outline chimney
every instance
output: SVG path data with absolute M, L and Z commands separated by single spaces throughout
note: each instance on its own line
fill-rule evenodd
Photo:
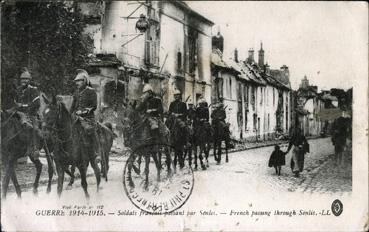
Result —
M 259 51 L 258 54 L 258 64 L 259 66 L 263 71 L 264 67 L 264 54 L 263 45 L 261 41 L 261 46 Z
M 237 48 L 235 48 L 234 53 L 234 61 L 238 63 L 239 62 L 238 57 L 238 52 Z
M 248 54 L 247 63 L 252 64 L 254 61 L 254 51 L 251 47 L 251 49 L 249 49 Z
M 264 67 L 264 72 L 268 75 L 270 75 L 270 67 L 268 63 L 267 61 Z
M 219 49 L 223 54 L 224 43 L 224 39 L 220 32 L 220 28 L 218 26 L 218 30 L 217 35 L 212 37 L 212 49 Z
M 288 66 L 285 65 L 281 66 L 281 69 L 280 67 L 281 71 L 284 71 L 282 72 L 286 75 L 285 76 L 289 77 L 289 70 Z

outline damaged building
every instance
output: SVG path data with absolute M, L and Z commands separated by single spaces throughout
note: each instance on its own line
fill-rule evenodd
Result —
M 210 64 L 211 50 L 211 28 L 214 23 L 194 11 L 185 3 L 181 1 L 148 1 L 144 2 L 128 1 L 108 1 L 100 3 L 80 3 L 80 8 L 89 21 L 85 31 L 94 42 L 93 57 L 91 64 L 93 75 L 99 76 L 103 79 L 108 78 L 124 85 L 124 99 L 120 99 L 126 102 L 140 99 L 144 83 L 150 83 L 153 87 L 155 93 L 162 98 L 166 111 L 173 98 L 173 90 L 178 89 L 182 92 L 182 100 L 195 103 L 202 95 L 209 103 L 211 94 Z
M 243 61 L 239 60 L 237 48 L 235 49 L 233 58 L 225 58 L 222 53 L 223 45 L 223 39 L 218 39 L 213 37 L 213 41 L 212 64 L 212 78 L 213 82 L 212 103 L 222 101 L 226 106 L 227 121 L 230 127 L 233 139 L 239 140 L 256 141 L 272 139 L 282 137 L 288 135 L 291 123 L 291 87 L 289 79 L 289 71 L 287 66 L 283 66 L 277 70 L 270 69 L 268 63 L 264 61 L 264 51 L 261 45 L 257 64 L 254 59 L 254 49 L 248 50 L 248 57 Z M 216 37 L 220 38 L 219 33 Z

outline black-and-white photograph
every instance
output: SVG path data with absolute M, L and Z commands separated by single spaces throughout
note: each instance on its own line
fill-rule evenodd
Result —
M 36 1 L 6 0 L 1 2 L 1 228 L 5 231 L 214 231 L 313 231 L 364 231 L 368 229 L 368 35 L 368 5 L 364 2 L 176 1 Z

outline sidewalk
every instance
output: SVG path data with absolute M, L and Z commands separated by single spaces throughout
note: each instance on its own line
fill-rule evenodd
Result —
M 36 170 L 34 165 L 29 159 L 26 164 L 17 164 L 16 169 L 16 173 L 20 186 L 22 190 L 33 187 L 34 180 L 36 175 Z M 235 144 L 235 148 L 229 149 L 229 153 L 237 152 L 245 150 L 255 149 L 270 146 L 278 145 L 283 144 L 288 144 L 288 140 L 269 140 L 271 141 L 266 141 L 250 143 L 243 143 L 245 144 L 237 143 Z M 110 165 L 117 165 L 117 163 L 122 163 L 128 158 L 127 155 L 128 155 L 121 147 L 114 143 L 110 153 Z M 46 158 L 42 157 L 40 159 L 43 165 L 39 183 L 39 185 L 46 185 L 48 182 L 48 170 Z M 94 174 L 92 168 L 88 168 L 87 177 L 93 176 Z M 52 183 L 55 184 L 57 180 L 57 175 L 55 172 L 52 179 Z M 65 185 L 69 182 L 70 178 L 68 175 L 65 175 L 65 179 L 64 181 Z M 11 181 L 9 187 L 9 191 L 14 191 L 14 187 Z M 317 136 L 312 137 L 308 137 L 308 140 L 322 138 Z M 76 174 L 76 181 L 79 181 L 79 173 L 77 169 Z M 4 172 L 1 173 L 1 178 L 3 178 Z M 210 151 L 210 156 L 212 153 Z M 123 164 L 122 167 L 123 170 Z

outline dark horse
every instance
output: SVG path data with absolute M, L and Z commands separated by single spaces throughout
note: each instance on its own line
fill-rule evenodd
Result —
M 197 163 L 197 159 L 199 159 L 201 167 L 204 171 L 206 169 L 204 164 L 203 163 L 203 158 L 202 153 L 204 153 L 207 164 L 207 167 L 209 167 L 209 163 L 208 160 L 210 149 L 210 145 L 213 134 L 211 126 L 208 121 L 199 121 L 194 124 L 194 131 L 193 140 L 192 145 L 193 143 L 194 149 L 195 168 L 196 170 L 198 165 Z M 197 147 L 199 147 L 199 155 L 197 155 Z
M 174 159 L 173 161 L 174 171 L 176 171 L 177 161 L 181 170 L 184 166 L 185 156 L 185 152 L 186 148 L 190 146 L 190 131 L 188 126 L 178 118 L 174 115 L 170 115 L 168 119 L 167 125 L 168 125 L 170 133 L 170 143 L 174 150 Z
M 222 145 L 223 140 L 225 143 L 226 162 L 229 162 L 228 155 L 228 150 L 230 139 L 230 134 L 229 129 L 226 123 L 222 121 L 217 121 L 213 122 L 213 128 L 214 134 L 213 138 L 214 148 L 214 158 L 218 165 L 219 164 L 221 163 Z
M 140 161 L 143 156 L 145 160 L 145 174 L 144 189 L 148 190 L 148 180 L 150 159 L 153 158 L 157 171 L 157 181 L 160 181 L 161 161 L 161 154 L 163 151 L 166 155 L 167 175 L 171 176 L 171 171 L 170 167 L 171 163 L 171 158 L 167 146 L 169 142 L 169 133 L 166 127 L 162 125 L 164 132 L 163 131 L 164 136 L 160 138 L 150 135 L 150 130 L 147 124 L 146 117 L 136 110 L 136 104 L 129 104 L 124 110 L 122 121 L 123 127 L 123 132 L 125 140 L 125 145 L 131 149 L 131 153 L 127 161 L 128 163 L 128 172 L 127 177 L 130 187 L 134 188 L 135 186 L 133 182 L 131 174 L 133 169 L 139 174 L 139 169 L 134 164 L 135 160 Z
M 46 127 L 52 130 L 52 136 L 55 142 L 54 143 L 53 151 L 58 177 L 58 184 L 57 188 L 58 196 L 60 197 L 62 192 L 64 179 L 64 173 L 68 172 L 68 166 L 74 166 L 78 168 L 81 176 L 81 182 L 86 198 L 90 198 L 87 189 L 87 185 L 86 174 L 88 165 L 91 164 L 95 174 L 97 182 L 97 192 L 98 190 L 101 179 L 100 174 L 100 169 L 95 161 L 94 152 L 91 148 L 92 147 L 85 144 L 83 140 L 84 136 L 84 132 L 79 120 L 82 120 L 80 118 L 73 115 L 68 111 L 64 103 L 56 100 L 54 96 L 52 102 L 47 107 L 44 114 L 44 118 Z
M 35 130 L 25 119 L 26 115 L 24 113 L 18 112 L 14 109 L 2 112 L 1 113 L 1 145 L 2 161 L 5 166 L 5 175 L 2 183 L 3 193 L 3 197 L 6 198 L 9 183 L 11 179 L 15 188 L 17 196 L 21 198 L 21 191 L 14 168 L 16 161 L 20 158 L 28 155 L 31 161 L 35 164 L 36 170 L 36 176 L 32 191 L 36 194 L 42 169 L 42 164 L 39 159 L 35 159 L 31 154 L 27 154 L 27 150 L 33 141 L 37 141 L 37 145 L 38 149 L 45 148 L 46 143 L 40 135 L 33 130 Z M 48 171 L 49 177 L 47 189 L 47 193 L 49 193 L 51 189 L 51 184 L 53 173 L 53 162 L 51 157 L 46 148 L 46 155 L 48 166 Z M 33 140 L 33 136 L 37 136 L 37 139 Z

